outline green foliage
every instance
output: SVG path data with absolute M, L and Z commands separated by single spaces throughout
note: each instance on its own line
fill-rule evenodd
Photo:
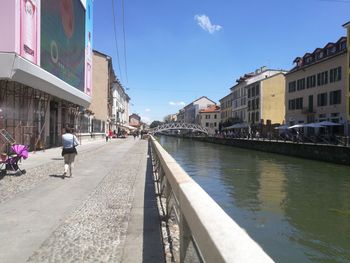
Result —
M 154 128 L 164 123 L 160 121 L 154 121 L 150 124 L 150 128 Z

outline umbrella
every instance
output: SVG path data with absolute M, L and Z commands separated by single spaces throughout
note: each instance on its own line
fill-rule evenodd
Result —
M 288 129 L 301 128 L 306 126 L 306 124 L 300 123 L 302 124 L 297 124 L 289 127 Z
M 273 129 L 280 130 L 285 130 L 289 128 L 289 126 L 287 125 L 284 125 L 276 127 Z
M 323 126 L 319 123 L 309 123 L 305 125 L 305 127 L 318 128 L 325 127 Z
M 319 122 L 318 124 L 324 126 L 338 126 L 343 124 L 341 124 L 328 121 L 321 121 L 323 122 Z

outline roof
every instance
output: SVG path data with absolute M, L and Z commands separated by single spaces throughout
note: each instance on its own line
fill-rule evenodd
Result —
M 207 107 L 208 108 L 202 109 L 198 112 L 203 113 L 211 113 L 220 111 L 220 107 L 216 105 L 211 105 Z
M 94 49 L 93 48 L 93 53 L 95 53 L 105 57 L 108 59 L 112 58 L 108 55 Z
M 233 96 L 233 93 L 232 92 L 222 98 L 218 100 L 220 101 L 220 102 L 230 96 Z
M 350 27 L 350 21 L 346 22 L 343 26 L 344 27 L 346 27 L 344 28 Z
M 213 101 L 212 100 L 205 96 L 201 96 L 201 97 L 193 101 L 184 107 L 185 108 L 197 101 L 201 99 L 205 98 L 210 101 L 214 103 L 215 104 L 217 103 Z
M 347 52 L 347 49 L 343 50 L 344 49 L 339 49 L 339 45 L 338 44 L 343 42 L 346 41 L 347 37 L 343 36 L 342 36 L 335 42 L 329 42 L 322 48 L 317 48 L 311 53 L 307 52 L 301 57 L 296 57 L 293 61 L 293 63 L 297 63 L 299 62 L 302 64 L 294 66 L 287 74 L 297 71 L 300 69 L 313 65 L 331 58 L 344 53 L 345 52 Z M 333 46 L 337 46 L 337 50 L 333 53 L 324 55 L 323 57 L 317 59 L 317 58 L 316 54 L 319 52 L 324 51 Z M 308 57 L 313 57 L 312 61 L 308 63 L 305 63 L 305 58 L 307 58 Z M 350 23 L 349 21 L 349 25 L 350 27 Z

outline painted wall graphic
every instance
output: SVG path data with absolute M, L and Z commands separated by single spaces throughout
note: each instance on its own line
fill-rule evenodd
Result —
M 85 91 L 85 17 L 85 9 L 79 0 L 41 0 L 41 67 L 81 91 Z
M 36 64 L 38 64 L 38 42 L 40 19 L 39 14 L 40 16 L 40 2 L 36 0 L 20 0 L 20 55 L 23 57 Z
M 92 4 L 92 0 L 87 0 L 86 3 L 86 11 L 85 42 L 85 93 L 91 96 L 92 94 L 92 39 L 93 19 L 93 15 L 92 11 L 93 9 Z

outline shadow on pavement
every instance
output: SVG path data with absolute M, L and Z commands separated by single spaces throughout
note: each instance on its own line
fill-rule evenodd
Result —
M 51 177 L 56 178 L 65 179 L 65 175 L 64 177 L 63 174 L 58 174 L 60 175 L 56 174 L 52 174 L 48 176 Z
M 146 172 L 144 202 L 144 220 L 143 227 L 144 231 L 143 236 L 143 262 L 165 262 L 164 256 L 164 252 L 161 237 L 159 212 L 157 207 L 156 200 L 153 178 L 153 171 L 151 157 L 150 146 L 148 149 L 148 154 Z

